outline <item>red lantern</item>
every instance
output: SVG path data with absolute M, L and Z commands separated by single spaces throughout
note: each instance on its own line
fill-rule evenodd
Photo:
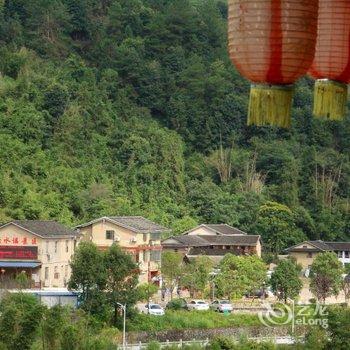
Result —
M 313 61 L 316 41 L 317 27 L 318 0 L 229 0 L 229 13 L 228 34 L 230 58 L 242 75 L 254 83 L 251 88 L 248 120 L 248 124 L 264 125 L 269 124 L 285 127 L 290 127 L 290 114 L 293 92 L 293 83 L 307 72 Z
M 327 117 L 334 120 L 342 119 L 346 115 L 347 92 L 347 85 L 350 81 L 350 1 L 346 0 L 319 0 L 318 34 L 314 61 L 309 73 L 317 80 L 315 84 L 314 105 L 314 115 L 318 117 Z

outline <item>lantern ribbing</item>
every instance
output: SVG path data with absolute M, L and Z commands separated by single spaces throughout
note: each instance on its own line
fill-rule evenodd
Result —
M 251 91 L 248 115 L 248 124 L 263 125 L 269 124 L 284 127 L 289 127 L 291 123 L 290 119 L 293 91 L 291 85 L 308 71 L 313 60 L 316 41 L 317 27 L 318 0 L 229 0 L 229 18 L 228 33 L 230 58 L 241 74 L 253 83 Z
M 317 117 L 325 117 L 334 120 L 342 120 L 346 114 L 346 108 L 348 96 L 347 85 L 350 81 L 350 1 L 346 0 L 319 0 L 319 9 L 318 34 L 314 61 L 310 69 L 310 75 L 316 79 L 314 97 L 314 115 Z

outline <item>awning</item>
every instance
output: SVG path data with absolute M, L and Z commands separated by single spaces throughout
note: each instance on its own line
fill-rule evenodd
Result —
M 39 262 L 27 262 L 17 261 L 13 262 L 5 261 L 0 261 L 0 268 L 35 268 L 40 266 L 42 264 Z

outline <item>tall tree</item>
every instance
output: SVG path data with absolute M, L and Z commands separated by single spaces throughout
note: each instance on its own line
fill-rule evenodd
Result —
M 272 274 L 271 277 L 270 283 L 273 291 L 276 295 L 278 299 L 282 300 L 286 303 L 288 298 L 295 299 L 299 294 L 302 288 L 302 282 L 299 276 L 301 270 L 290 258 L 285 260 L 281 260 Z
M 104 258 L 104 264 L 108 274 L 107 277 L 105 289 L 107 300 L 114 310 L 114 323 L 117 322 L 118 315 L 121 305 L 119 304 L 126 305 L 130 308 L 135 304 L 139 296 L 137 288 L 139 272 L 138 266 L 133 260 L 130 254 L 124 253 L 117 244 L 113 244 L 106 252 Z
M 82 306 L 85 310 L 93 313 L 97 313 L 101 312 L 101 307 L 104 303 L 104 298 L 103 291 L 106 285 L 108 275 L 107 274 L 107 270 L 102 252 L 98 250 L 97 246 L 90 242 L 81 242 L 75 252 L 71 264 L 72 273 L 68 284 L 68 288 L 77 291 Z
M 327 297 L 334 295 L 338 295 L 340 291 L 343 279 L 342 275 L 344 271 L 341 263 L 338 259 L 337 255 L 332 252 L 326 252 L 317 255 L 311 267 L 311 277 L 310 288 L 313 293 L 317 298 L 320 301 L 324 303 Z
M 202 292 L 202 294 L 207 286 L 209 281 L 210 273 L 213 267 L 213 262 L 206 256 L 201 256 L 185 265 L 184 269 L 183 274 L 180 281 L 181 286 L 186 287 L 190 292 L 190 296 L 193 297 L 195 296 L 195 293 Z
M 224 297 L 233 298 L 240 298 L 246 293 L 254 293 L 265 285 L 267 277 L 266 273 L 267 271 L 267 267 L 263 261 L 256 256 L 236 256 L 228 253 L 221 262 L 220 265 L 220 273 L 216 276 L 215 281 L 218 290 L 218 294 Z
M 171 251 L 167 251 L 162 254 L 162 274 L 164 286 L 168 288 L 171 294 L 171 298 L 172 298 L 175 287 L 178 286 L 180 280 L 183 273 L 184 268 L 183 263 L 183 257 L 181 254 Z

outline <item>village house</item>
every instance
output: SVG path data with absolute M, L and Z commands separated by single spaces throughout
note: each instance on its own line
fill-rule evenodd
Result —
M 315 241 L 305 241 L 299 244 L 293 246 L 286 249 L 288 255 L 294 258 L 296 262 L 302 266 L 303 270 L 309 270 L 314 260 L 317 255 L 324 252 L 331 251 L 336 253 L 340 262 L 346 267 L 350 262 L 350 242 L 325 242 L 321 240 Z
M 236 255 L 256 255 L 261 258 L 261 240 L 259 235 L 250 235 L 238 229 L 226 224 L 202 224 L 178 236 L 173 236 L 163 240 L 162 243 L 163 250 L 171 250 L 183 254 L 186 259 L 193 259 L 202 255 L 208 256 L 214 263 L 219 263 L 226 254 L 230 253 Z
M 96 244 L 100 250 L 106 249 L 114 243 L 118 244 L 124 251 L 132 255 L 133 259 L 139 266 L 140 272 L 139 283 L 153 282 L 157 284 L 159 283 L 161 263 L 161 234 L 170 231 L 166 228 L 140 216 L 106 216 L 94 220 L 76 227 L 83 241 L 90 241 Z
M 71 271 L 69 264 L 77 243 L 77 233 L 55 221 L 27 220 L 14 220 L 0 226 L 0 280 L 2 287 L 10 286 L 15 277 L 21 272 L 25 272 L 31 282 L 31 287 L 35 288 L 50 287 L 65 287 L 70 277 Z

